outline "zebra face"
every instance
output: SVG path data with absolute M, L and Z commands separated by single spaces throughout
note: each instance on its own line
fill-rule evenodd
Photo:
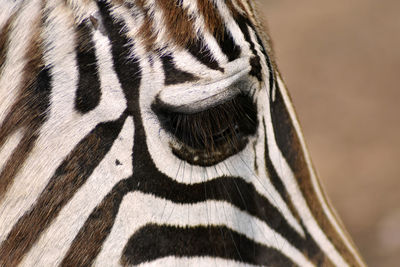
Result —
M 283 83 L 270 57 L 271 52 L 267 42 L 262 41 L 260 29 L 251 2 L 237 0 L 221 1 L 125 0 L 91 1 L 34 0 L 30 1 L 9 1 L 0 18 L 0 45 L 4 45 L 6 52 L 0 51 L 0 100 L 0 123 L 0 266 L 49 266 L 103 266 L 151 264 L 162 266 L 259 265 L 274 266 L 357 265 L 362 263 L 325 200 L 312 169 L 295 115 Z

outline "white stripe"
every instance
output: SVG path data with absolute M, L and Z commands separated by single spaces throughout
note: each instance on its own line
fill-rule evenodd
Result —
M 96 168 L 85 184 L 81 187 L 60 213 L 48 229 L 42 235 L 22 261 L 20 266 L 58 266 L 66 253 L 75 237 L 93 210 L 120 180 L 124 179 L 132 174 L 132 153 L 134 128 L 132 118 L 128 117 L 118 137 L 104 159 L 100 163 Z M 122 165 L 116 165 L 117 158 Z M 45 257 L 43 251 L 47 252 Z
M 146 194 L 139 192 L 132 192 L 125 196 L 120 206 L 118 214 L 111 232 L 103 245 L 100 253 L 96 259 L 95 265 L 100 266 L 117 266 L 122 255 L 123 249 L 131 235 L 148 223 L 159 224 L 182 227 L 189 226 L 211 225 L 216 226 L 223 225 L 235 231 L 244 235 L 255 242 L 275 249 L 279 251 L 287 257 L 301 266 L 312 266 L 312 263 L 308 261 L 301 252 L 294 247 L 278 233 L 273 230 L 260 220 L 240 210 L 228 203 L 216 201 L 209 201 L 193 204 L 177 204 L 167 200 L 158 198 L 152 195 Z
M 212 80 L 214 77 L 219 78 L 217 77 L 221 77 L 225 74 L 220 72 L 222 71 L 211 69 L 199 61 L 197 58 L 187 51 L 183 50 L 178 50 L 172 52 L 174 58 L 174 62 L 176 66 L 178 69 L 186 71 L 195 75 L 201 79 L 208 80 Z
M 222 66 L 227 63 L 228 63 L 228 59 L 226 55 L 222 51 L 214 36 L 209 32 L 205 26 L 204 18 L 199 12 L 196 0 L 191 0 L 187 1 L 183 1 L 182 6 L 187 9 L 189 14 L 194 18 L 194 31 L 199 38 L 201 35 L 204 37 L 204 41 L 211 53 L 211 57 Z
M 12 1 L 8 0 L 0 0 L 0 8 L 1 6 L 0 13 L 0 29 L 2 28 L 10 17 L 14 16 L 14 14 L 20 7 L 21 3 L 23 3 L 23 0 L 16 0 Z
M 326 202 L 321 188 L 312 165 L 311 161 L 304 139 L 300 126 L 296 117 L 295 112 L 292 105 L 290 100 L 287 94 L 286 88 L 283 82 L 278 75 L 278 80 L 279 88 L 288 111 L 299 138 L 300 142 L 310 174 L 313 187 L 322 206 L 324 212 L 332 225 L 336 230 L 347 247 L 353 254 L 360 265 L 361 266 L 365 266 L 365 264 L 354 247 L 349 239 L 347 234 L 343 231 L 341 225 L 340 227 L 338 223 L 331 211 L 331 209 Z
M 234 40 L 236 44 L 240 46 L 242 50 L 241 56 L 250 56 L 253 54 L 252 53 L 250 49 L 250 44 L 246 41 L 243 33 L 240 28 L 236 22 L 233 18 L 230 11 L 227 6 L 223 3 L 223 1 L 214 0 L 214 1 L 218 8 L 221 16 L 226 24 L 226 28 L 230 31 L 231 35 Z
M 9 111 L 20 91 L 23 70 L 27 62 L 25 57 L 27 52 L 27 48 L 31 45 L 32 37 L 32 32 L 35 32 L 40 22 L 40 18 L 41 0 L 33 0 L 31 1 L 27 1 L 21 10 L 16 14 L 13 15 L 16 16 L 14 23 L 11 26 L 11 31 L 9 37 L 9 42 L 5 60 L 2 71 L 0 73 L 0 125 L 1 125 Z
M 0 174 L 3 170 L 4 166 L 7 162 L 9 158 L 13 153 L 16 147 L 17 147 L 21 140 L 24 134 L 24 130 L 22 129 L 18 129 L 20 130 L 17 130 L 10 136 L 9 137 L 0 149 Z
M 92 1 L 73 0 L 69 0 L 65 2 L 72 10 L 75 20 L 77 24 L 81 23 L 83 20 L 88 18 L 92 15 L 97 11 L 97 7 L 96 2 Z

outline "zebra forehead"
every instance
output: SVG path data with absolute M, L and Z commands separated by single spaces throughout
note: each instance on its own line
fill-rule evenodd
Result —
M 226 29 L 225 25 L 231 22 L 226 19 L 228 17 L 234 20 L 241 16 L 245 17 L 250 21 L 255 24 L 253 10 L 247 1 L 237 0 L 152 0 L 111 0 L 105 1 L 112 12 L 114 19 L 119 20 L 131 25 L 128 34 L 137 43 L 143 44 L 147 51 L 153 51 L 168 46 L 174 46 L 178 48 L 183 48 L 192 43 L 200 36 L 206 34 L 210 35 L 219 40 L 223 39 Z M 95 9 L 94 1 L 87 0 L 80 2 L 76 0 L 65 0 L 65 4 L 72 9 L 77 23 L 89 18 Z
M 166 36 L 176 44 L 180 46 L 184 46 L 189 42 L 193 41 L 199 31 L 205 30 L 212 34 L 218 38 L 222 38 L 224 31 L 224 22 L 218 9 L 218 5 L 223 3 L 223 1 L 204 0 L 153 0 L 149 1 L 141 0 L 133 4 L 128 4 L 129 8 L 135 6 L 141 10 L 147 19 L 143 25 L 147 30 L 142 30 L 148 34 L 147 38 L 151 41 L 154 36 L 165 30 Z M 229 0 L 224 3 L 232 15 L 236 15 L 240 13 L 246 13 L 239 7 L 244 5 L 239 3 L 233 0 Z M 163 17 L 156 16 L 159 11 Z M 199 28 L 204 25 L 204 29 Z M 124 5 L 128 5 L 125 1 Z

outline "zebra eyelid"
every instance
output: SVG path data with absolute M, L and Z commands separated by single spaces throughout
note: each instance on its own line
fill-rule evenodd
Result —
M 241 93 L 245 94 L 249 94 L 254 87 L 253 82 L 249 79 L 248 74 L 250 70 L 250 66 L 246 66 L 229 76 L 224 75 L 224 77 L 217 80 L 209 81 L 200 81 L 193 84 L 180 84 L 180 85 L 163 88 L 157 95 L 155 100 L 153 103 L 158 107 L 174 112 L 180 112 L 188 114 L 200 112 L 228 101 Z

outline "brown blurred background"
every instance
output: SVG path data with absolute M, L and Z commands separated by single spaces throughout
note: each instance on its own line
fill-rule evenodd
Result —
M 366 261 L 369 266 L 400 266 L 400 113 L 400 0 L 343 0 L 329 1 L 307 0 L 300 1 L 288 0 L 259 0 L 260 9 L 267 22 L 273 42 L 279 68 L 287 84 L 297 111 L 314 164 L 329 196 Z

